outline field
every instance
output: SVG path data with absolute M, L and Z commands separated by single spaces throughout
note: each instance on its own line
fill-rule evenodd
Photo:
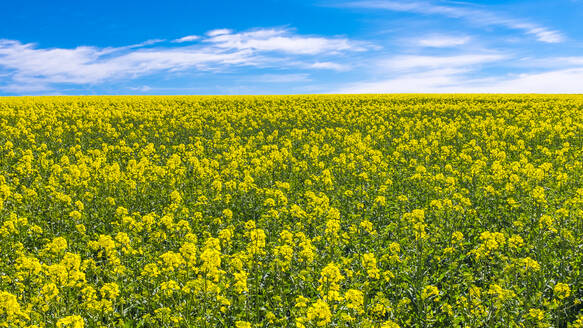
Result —
M 80 97 L 0 98 L 0 327 L 383 327 L 583 327 L 583 96 L 495 95 L 364 95 L 360 96 L 163 97 Z

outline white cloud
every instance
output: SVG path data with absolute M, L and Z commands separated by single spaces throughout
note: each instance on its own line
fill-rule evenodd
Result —
M 13 82 L 23 88 L 27 85 L 37 88 L 41 86 L 56 83 L 89 84 L 100 83 L 113 78 L 129 77 L 146 74 L 162 70 L 181 70 L 191 68 L 198 68 L 202 69 L 207 65 L 250 65 L 254 63 L 251 54 L 245 51 L 223 52 L 213 52 L 209 49 L 175 48 L 141 49 L 115 54 L 115 49 L 108 48 L 104 50 L 94 47 L 79 47 L 71 49 L 37 49 L 34 44 L 23 44 L 17 41 L 10 41 L 2 40 L 0 44 L 0 67 L 13 72 L 12 78 Z
M 205 34 L 212 37 L 225 34 L 229 34 L 233 32 L 231 29 L 217 29 L 206 32 L 208 33 Z
M 137 48 L 145 46 L 147 46 L 159 43 L 166 41 L 165 39 L 151 39 L 137 44 L 128 46 L 128 48 Z
M 118 53 L 122 51 L 134 49 L 141 48 L 152 45 L 161 43 L 167 40 L 163 39 L 150 39 L 152 40 L 147 40 L 143 42 L 126 46 L 116 47 L 107 47 L 102 49 L 101 48 L 99 53 L 100 55 L 104 55 L 112 53 Z
M 496 62 L 508 57 L 500 54 L 462 54 L 464 55 L 444 56 L 431 56 L 409 55 L 402 55 L 383 60 L 378 61 L 375 67 L 379 68 L 384 68 L 390 70 L 429 69 L 466 67 L 470 66 L 475 69 L 477 65 Z
M 145 85 L 137 87 L 131 87 L 128 89 L 141 92 L 148 92 L 153 90 L 153 88 L 149 86 Z
M 384 62 L 399 63 L 400 67 L 406 67 L 408 71 L 393 71 L 390 77 L 348 84 L 336 90 L 332 90 L 333 93 L 583 93 L 583 60 L 578 57 L 570 57 L 573 67 L 519 74 L 492 75 L 477 79 L 474 74 L 480 69 L 473 64 L 489 62 L 496 59 L 490 55 L 467 55 L 465 56 L 437 57 L 423 56 L 401 56 L 390 59 Z M 548 58 L 533 61 L 533 66 L 538 62 L 556 63 L 560 58 Z M 496 60 L 501 60 L 508 57 L 501 56 Z
M 309 74 L 305 73 L 293 73 L 289 74 L 265 74 L 244 78 L 246 80 L 258 83 L 288 83 L 307 82 L 311 81 Z
M 534 35 L 538 41 L 549 43 L 557 43 L 565 40 L 564 36 L 558 31 L 536 24 L 512 18 L 508 18 L 503 15 L 486 10 L 480 9 L 473 7 L 439 5 L 430 2 L 416 1 L 373 0 L 356 1 L 343 3 L 338 6 L 347 7 L 377 9 L 381 9 L 393 11 L 415 13 L 427 15 L 439 15 L 452 18 L 463 19 L 477 25 L 488 26 L 499 26 L 511 29 L 523 31 L 524 33 Z
M 190 36 L 185 36 L 174 40 L 171 42 L 178 43 L 189 42 L 194 41 L 200 39 L 200 36 L 194 35 L 188 35 Z
M 570 66 L 577 65 L 583 66 L 583 57 L 581 56 L 571 56 L 569 57 L 564 57 L 548 58 L 534 61 L 533 65 L 557 65 L 561 66 L 566 65 Z
M 339 71 L 346 71 L 350 70 L 350 66 L 346 65 L 347 64 L 342 64 L 331 62 L 316 62 L 308 66 L 309 68 L 320 69 L 332 70 Z
M 305 57 L 310 58 L 317 56 L 324 58 L 348 51 L 363 51 L 363 46 L 345 38 L 331 38 L 300 35 L 286 29 L 258 29 L 246 32 L 236 33 L 226 29 L 209 31 L 206 37 L 202 37 L 200 42 L 194 45 L 166 47 L 144 47 L 164 41 L 162 40 L 150 40 L 140 44 L 114 48 L 110 47 L 104 48 L 83 46 L 74 48 L 41 48 L 32 43 L 24 44 L 18 41 L 0 39 L 0 72 L 9 75 L 0 77 L 0 88 L 9 92 L 49 90 L 52 84 L 64 83 L 73 84 L 96 84 L 117 79 L 129 79 L 162 71 L 207 70 L 223 69 L 230 66 L 285 67 L 293 67 L 307 69 L 338 69 L 342 68 L 328 61 L 312 67 L 300 64 Z M 176 40 L 195 40 L 194 36 L 187 36 Z
M 211 37 L 203 41 L 210 43 L 219 48 L 223 48 L 243 50 L 266 51 L 275 51 L 293 54 L 310 55 L 325 53 L 333 54 L 343 51 L 365 51 L 364 47 L 353 42 L 345 38 L 329 38 L 313 36 L 303 36 L 292 34 L 291 31 L 284 29 L 263 29 L 237 33 L 233 33 L 229 30 L 221 30 L 218 35 L 216 31 L 211 34 L 206 33 Z
M 583 94 L 583 84 L 580 82 L 583 81 L 583 67 L 576 68 L 557 70 L 536 73 L 522 74 L 515 77 L 502 78 L 484 85 L 470 86 L 475 93 L 478 90 L 484 90 L 480 92 L 511 93 L 576 93 Z
M 389 79 L 374 81 L 353 83 L 332 92 L 341 94 L 352 93 L 416 93 L 439 92 L 443 88 L 457 84 L 459 80 L 458 76 L 468 71 L 464 69 L 447 68 L 449 69 L 438 69 L 425 72 L 410 74 L 405 74 Z
M 523 57 L 509 63 L 513 67 L 530 70 L 535 69 L 556 69 L 554 70 L 563 69 L 567 69 L 579 67 L 583 67 L 583 56 L 569 56 L 547 57 L 542 57 L 542 58 L 527 56 L 529 57 Z
M 423 47 L 433 47 L 437 48 L 452 47 L 463 45 L 469 42 L 472 39 L 468 36 L 456 36 L 438 35 L 430 36 L 416 40 L 416 44 Z
M 527 34 L 535 35 L 538 40 L 542 42 L 551 43 L 560 43 L 565 39 L 561 33 L 557 31 L 548 29 L 543 27 L 540 27 L 534 24 L 526 23 L 512 22 L 508 22 L 508 26 L 513 28 L 520 29 L 524 30 Z

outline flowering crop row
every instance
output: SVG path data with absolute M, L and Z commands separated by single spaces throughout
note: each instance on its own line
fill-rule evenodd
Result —
M 364 96 L 166 97 L 60 97 L 0 99 L 0 327 L 377 327 L 583 327 L 583 96 L 416 95 Z

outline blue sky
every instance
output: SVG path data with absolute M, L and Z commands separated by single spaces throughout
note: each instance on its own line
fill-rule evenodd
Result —
M 0 95 L 109 94 L 275 94 L 440 92 L 572 93 L 583 93 L 583 0 L 524 1 L 322 0 L 317 1 L 283 0 L 237 1 L 101 1 L 1 1 L 0 6 Z

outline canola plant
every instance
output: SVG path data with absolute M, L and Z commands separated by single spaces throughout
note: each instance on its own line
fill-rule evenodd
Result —
M 333 95 L 221 97 L 175 96 L 153 97 L 42 97 L 0 98 L 0 327 L 238 327 L 583 327 L 583 241 L 583 96 L 525 95 Z

